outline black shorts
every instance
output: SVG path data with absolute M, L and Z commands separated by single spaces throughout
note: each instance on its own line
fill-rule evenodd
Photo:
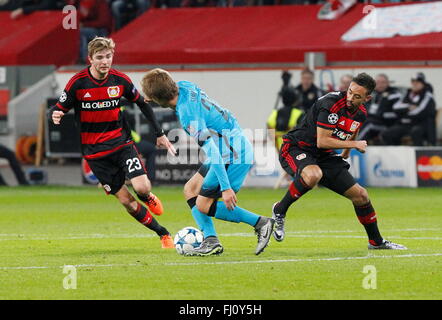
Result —
M 204 181 L 203 179 L 203 184 L 199 193 L 201 196 L 214 199 L 218 199 L 222 197 L 222 193 L 219 184 L 217 187 L 213 188 L 205 188 L 204 185 Z M 198 171 L 199 175 L 200 173 L 203 178 L 206 178 L 208 171 L 209 173 L 210 165 L 205 163 L 201 165 Z M 228 167 L 228 165 L 227 164 L 226 167 L 226 171 Z
M 133 143 L 124 147 L 102 158 L 89 160 L 87 162 L 96 177 L 102 185 L 107 194 L 114 194 L 118 192 L 125 183 L 126 178 L 131 179 L 146 174 L 146 170 L 142 161 L 141 157 Z
M 341 157 L 335 154 L 325 154 L 320 156 L 316 156 L 292 144 L 284 143 L 281 148 L 279 158 L 282 167 L 287 173 L 293 177 L 299 176 L 304 168 L 309 165 L 317 165 L 321 168 L 323 176 L 319 183 L 321 185 L 341 195 L 342 195 L 351 187 L 357 183 L 354 178 L 349 172 L 350 165 Z

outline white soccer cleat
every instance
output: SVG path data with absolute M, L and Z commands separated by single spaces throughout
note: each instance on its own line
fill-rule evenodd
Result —
M 381 249 L 398 250 L 408 250 L 408 248 L 402 245 L 398 244 L 392 242 L 387 240 L 383 240 L 382 244 L 376 246 L 369 243 L 368 245 L 368 249 Z
M 276 214 L 274 210 L 276 205 L 279 203 L 277 202 L 273 204 L 272 211 L 272 217 L 275 221 L 275 229 L 274 227 L 273 235 L 276 241 L 280 242 L 284 240 L 285 234 L 284 227 L 285 219 L 284 215 Z

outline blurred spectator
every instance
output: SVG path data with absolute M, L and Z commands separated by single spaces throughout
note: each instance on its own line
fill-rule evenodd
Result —
M 274 129 L 275 136 L 273 135 L 273 131 L 269 131 L 271 140 L 275 142 L 275 146 L 279 152 L 279 150 L 283 141 L 282 136 L 295 127 L 301 118 L 303 114 L 302 110 L 296 107 L 295 102 L 296 104 L 297 98 L 296 93 L 294 89 L 286 85 L 280 92 L 282 99 L 283 106 L 281 108 L 273 110 L 267 121 L 267 129 Z
M 402 102 L 394 105 L 394 111 L 398 113 L 399 118 L 398 123 L 385 131 L 381 135 L 381 136 L 386 145 L 397 145 L 401 144 L 401 139 L 406 136 L 410 136 L 414 146 L 423 146 L 425 141 L 430 145 L 435 145 L 436 141 L 435 118 L 436 112 L 434 99 L 429 86 L 426 82 L 423 74 L 419 73 L 411 79 L 411 87 L 407 92 Z
M 231 7 L 246 6 L 251 6 L 258 5 L 257 2 L 259 1 L 251 0 L 227 0 L 227 6 Z
M 295 87 L 296 93 L 300 98 L 300 108 L 306 112 L 313 104 L 316 100 L 325 93 L 314 84 L 314 72 L 307 68 L 301 72 L 301 81 L 299 85 Z
M 111 31 L 113 26 L 112 17 L 107 1 L 101 0 L 67 0 L 67 4 L 74 5 L 77 9 L 80 28 L 80 63 L 87 63 L 87 43 L 97 36 L 106 37 Z
M 278 153 L 283 143 L 283 135 L 295 127 L 299 122 L 303 115 L 303 111 L 296 107 L 297 98 L 295 89 L 285 82 L 284 81 L 284 86 L 278 94 L 282 97 L 283 106 L 278 109 L 274 109 L 267 120 L 267 125 L 269 137 L 274 144 Z M 280 187 L 283 181 L 290 180 L 290 176 L 282 169 L 278 180 L 274 186 L 275 190 Z
M 398 89 L 390 86 L 390 82 L 388 76 L 384 74 L 380 74 L 376 76 L 376 87 L 372 94 L 372 98 L 366 105 L 368 116 L 367 120 L 363 125 L 360 131 L 358 139 L 363 140 L 370 140 L 375 139 L 377 142 L 380 134 L 395 124 L 398 118 L 394 110 L 396 104 L 401 103 L 402 96 Z
M 0 11 L 9 11 L 17 9 L 19 6 L 19 5 L 18 1 L 14 0 L 0 0 Z
M 35 11 L 44 10 L 61 10 L 65 4 L 65 0 L 23 0 L 21 1 L 15 1 L 17 5 L 11 13 L 11 18 L 16 19 L 21 16 L 29 14 Z
M 134 18 L 139 16 L 148 10 L 150 6 L 150 0 L 113 0 L 111 4 L 111 8 L 112 14 L 115 20 L 115 30 L 119 30 L 128 22 Z
M 338 91 L 347 91 L 348 88 L 353 78 L 354 77 L 350 74 L 346 74 L 342 76 L 341 75 L 340 81 L 339 88 L 338 86 Z
M 181 2 L 181 6 L 184 7 L 211 7 L 216 6 L 217 3 L 216 0 L 184 0 Z
M 29 185 L 29 183 L 26 178 L 20 164 L 17 159 L 13 151 L 0 144 L 0 158 L 4 158 L 8 160 L 10 166 L 17 180 L 19 185 Z M 7 185 L 6 181 L 3 178 L 1 174 L 0 175 L 0 185 Z
M 282 72 L 281 78 L 283 82 L 283 84 L 281 90 L 278 92 L 277 99 L 275 103 L 274 109 L 277 109 L 279 106 L 280 101 L 282 97 L 282 93 L 285 88 L 290 88 L 293 90 L 295 89 L 293 85 L 290 82 L 292 75 L 291 73 L 285 70 L 285 71 Z M 296 100 L 295 105 L 298 105 L 299 103 L 298 98 L 297 101 Z
M 181 7 L 181 1 L 183 0 L 157 0 L 154 2 L 154 6 L 157 8 L 176 8 Z

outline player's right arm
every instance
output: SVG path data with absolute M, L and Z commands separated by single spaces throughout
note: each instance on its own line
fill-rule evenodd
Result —
M 196 101 L 189 100 L 187 105 L 178 110 L 180 122 L 187 133 L 195 139 L 199 146 L 203 149 L 218 180 L 223 199 L 228 209 L 233 210 L 236 205 L 236 201 L 237 201 L 235 193 L 231 187 L 229 179 L 226 170 L 224 161 L 218 147 L 213 138 L 206 124 L 204 116 L 198 113 L 200 109 Z
M 345 159 L 349 158 L 351 149 L 343 149 L 343 151 L 341 152 L 341 156 L 344 160 Z M 351 137 L 349 140 L 349 141 L 353 141 L 356 140 L 357 135 L 358 135 L 360 130 L 358 129 Z
M 326 98 L 328 96 L 324 96 L 324 98 L 319 99 L 317 103 L 319 104 L 320 110 L 317 119 L 316 127 L 317 135 L 317 139 L 316 143 L 318 148 L 323 149 L 349 149 L 354 148 L 358 150 L 359 152 L 364 153 L 368 143 L 364 140 L 351 140 L 353 139 L 343 140 L 337 139 L 332 136 L 334 130 L 337 128 L 339 117 L 337 114 L 330 111 L 333 107 L 336 102 L 336 98 L 331 100 Z
M 332 130 L 324 129 L 320 127 L 317 127 L 317 147 L 321 149 L 349 149 L 354 148 L 358 150 L 359 152 L 364 153 L 366 150 L 367 144 L 367 140 L 355 140 L 357 141 L 349 140 L 343 141 L 332 137 Z

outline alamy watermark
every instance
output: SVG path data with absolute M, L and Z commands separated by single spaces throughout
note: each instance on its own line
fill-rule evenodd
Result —
M 64 6 L 62 11 L 63 15 L 62 25 L 65 30 L 78 29 L 78 20 L 77 9 L 72 5 L 68 5 Z
M 197 164 L 202 162 L 209 157 L 211 164 L 245 164 L 254 165 L 262 171 L 268 172 L 272 172 L 276 169 L 275 160 L 277 155 L 275 147 L 273 143 L 268 143 L 268 134 L 273 132 L 270 136 L 275 134 L 274 129 L 242 129 L 223 130 L 220 132 L 205 128 L 201 128 L 196 121 L 190 124 L 185 130 L 181 129 L 174 129 L 168 132 L 167 137 L 174 145 L 177 152 L 177 157 L 167 153 L 167 162 L 172 165 L 183 164 Z M 206 150 L 211 150 L 213 154 L 206 154 Z M 212 144 L 213 148 L 207 148 L 207 144 Z
M 67 274 L 63 279 L 63 288 L 66 290 L 77 289 L 77 271 L 75 266 L 69 265 L 65 265 L 63 268 L 63 274 Z
M 362 273 L 367 274 L 363 279 L 362 283 L 362 287 L 367 290 L 373 289 L 377 289 L 377 270 L 375 266 L 373 265 L 365 265 L 363 268 Z
M 362 28 L 366 30 L 373 30 L 377 29 L 378 23 L 376 7 L 372 5 L 365 5 L 363 8 L 363 14 L 366 15 L 363 19 L 362 22 Z

